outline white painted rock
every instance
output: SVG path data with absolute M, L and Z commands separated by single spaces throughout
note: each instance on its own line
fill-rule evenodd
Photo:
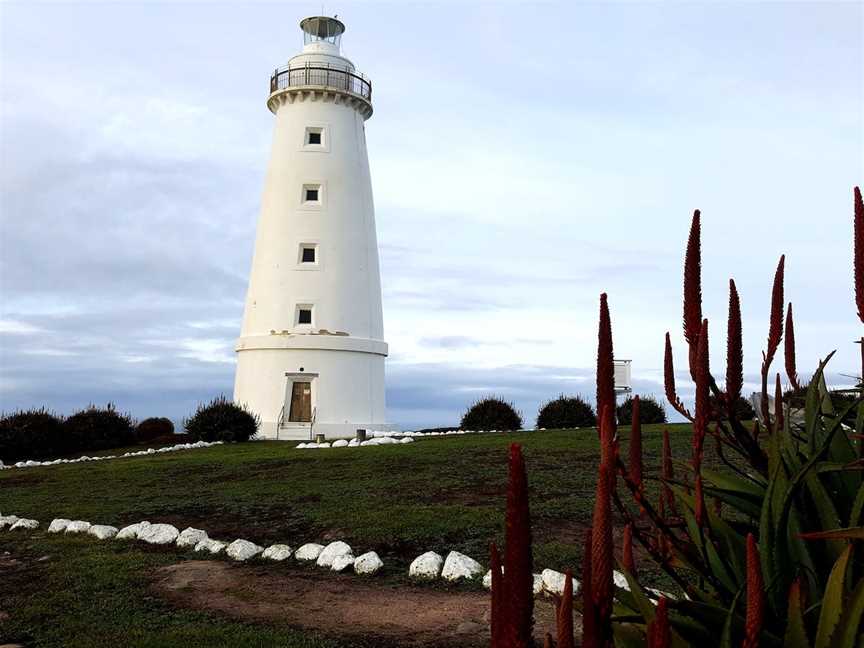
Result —
M 178 547 L 188 548 L 190 547 L 194 548 L 200 542 L 208 538 L 208 534 L 204 530 L 188 527 L 181 532 L 178 537 L 176 543 Z
M 21 529 L 30 530 L 35 529 L 39 527 L 39 522 L 34 519 L 19 518 L 10 528 L 10 530 L 16 530 Z
M 283 561 L 289 558 L 292 554 L 292 550 L 290 546 L 283 544 L 274 544 L 265 549 L 262 554 L 263 558 L 275 561 Z
M 344 439 L 340 439 L 333 442 L 331 448 L 347 447 L 349 443 L 349 441 Z
M 327 545 L 320 553 L 317 559 L 317 565 L 320 567 L 332 567 L 334 560 L 338 557 L 348 555 L 353 555 L 352 548 L 346 543 L 342 541 L 336 541 Z
M 107 525 L 92 525 L 88 530 L 88 534 L 93 536 L 100 540 L 109 539 L 115 537 L 118 532 L 118 528 Z
M 59 533 L 65 531 L 66 527 L 72 521 L 67 519 L 58 518 L 53 520 L 50 524 L 48 530 L 49 533 Z
M 373 551 L 372 552 L 368 552 L 356 558 L 354 562 L 354 567 L 355 573 L 363 575 L 373 575 L 379 571 L 383 566 L 383 563 L 377 553 Z
M 18 516 L 12 515 L 7 516 L 0 516 L 0 530 L 10 527 L 14 525 L 14 523 L 18 521 Z
M 409 577 L 429 580 L 436 579 L 439 575 L 443 566 L 444 560 L 440 555 L 432 551 L 429 551 L 416 558 L 409 567 Z
M 541 574 L 533 574 L 533 585 L 532 590 L 534 595 L 537 596 L 542 592 L 544 587 L 543 583 L 543 579 Z M 577 582 L 574 578 L 574 596 L 576 593 L 576 586 Z M 490 590 L 491 588 L 491 582 L 490 584 Z
M 115 539 L 120 540 L 132 540 L 137 539 L 140 527 L 140 523 L 136 523 L 122 528 L 115 536 Z
M 150 544 L 163 545 L 174 543 L 177 539 L 179 535 L 178 529 L 172 525 L 166 524 L 149 524 L 148 526 L 139 528 L 139 539 Z
M 549 569 L 544 569 L 541 575 L 542 582 L 544 591 L 551 594 L 561 595 L 563 592 L 565 581 L 565 574 Z
M 342 572 L 348 568 L 353 566 L 356 558 L 351 554 L 343 554 L 336 557 L 333 561 L 331 568 L 332 571 L 337 572 Z
M 451 551 L 446 558 L 441 575 L 443 579 L 452 582 L 462 579 L 472 579 L 483 573 L 482 570 L 482 565 L 472 558 L 456 551 Z
M 624 574 L 614 569 L 613 574 L 613 581 L 615 586 L 623 589 L 630 592 L 630 587 Z
M 482 580 L 483 587 L 488 590 L 491 590 L 492 586 L 492 573 L 491 569 L 487 571 Z M 502 572 L 503 574 L 503 567 Z
M 303 545 L 295 552 L 294 557 L 299 561 L 316 561 L 324 548 L 323 545 L 312 543 L 308 543 Z
M 253 543 L 242 539 L 238 539 L 227 546 L 226 554 L 233 559 L 239 561 L 245 561 L 263 552 L 264 548 Z
M 412 438 L 407 437 L 400 439 L 399 443 L 404 444 L 413 443 L 414 441 L 414 439 Z
M 224 542 L 208 538 L 199 542 L 195 547 L 195 552 L 201 552 L 206 551 L 214 555 L 222 552 L 225 548 L 228 545 Z
M 70 534 L 87 533 L 91 526 L 90 522 L 79 520 L 74 520 L 67 524 L 65 530 L 65 534 Z

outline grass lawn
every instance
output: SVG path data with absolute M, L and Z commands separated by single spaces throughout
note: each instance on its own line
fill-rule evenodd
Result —
M 387 564 L 382 580 L 404 582 L 409 562 L 421 552 L 459 550 L 485 563 L 490 539 L 503 540 L 507 446 L 514 441 L 522 442 L 528 466 L 536 568 L 579 569 L 585 526 L 590 522 L 597 474 L 598 448 L 596 430 L 580 430 L 440 437 L 405 445 L 354 449 L 296 450 L 290 442 L 257 442 L 103 462 L 0 471 L 0 511 L 38 519 L 45 528 L 52 518 L 63 517 L 120 526 L 143 520 L 203 528 L 214 538 L 231 540 L 240 536 L 262 545 L 283 541 L 295 547 L 305 542 L 345 539 L 358 552 L 375 549 Z M 239 645 L 240 641 L 222 642 L 220 633 L 250 633 L 247 645 L 323 646 L 338 645 L 278 628 L 254 627 L 193 612 L 172 609 L 146 596 L 147 573 L 155 567 L 177 561 L 188 554 L 119 543 L 98 543 L 93 539 L 53 538 L 41 531 L 29 536 L 0 533 L 0 557 L 4 550 L 28 563 L 18 588 L 0 590 L 0 608 L 12 617 L 0 623 L 0 640 L 5 623 L 12 635 L 38 646 L 89 645 L 112 639 L 114 631 L 136 631 L 126 645 Z M 645 475 L 656 475 L 659 465 L 662 426 L 644 426 Z M 689 456 L 690 425 L 671 425 L 673 453 L 682 460 Z M 626 452 L 627 428 L 623 428 L 622 452 Z M 650 481 L 646 485 L 651 497 L 657 485 Z M 11 569 L 0 563 L 0 579 Z M 42 563 L 35 560 L 42 555 L 55 557 Z

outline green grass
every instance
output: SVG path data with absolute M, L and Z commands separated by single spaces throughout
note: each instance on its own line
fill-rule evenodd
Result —
M 490 540 L 503 541 L 507 446 L 515 440 L 523 444 L 529 478 L 536 568 L 579 569 L 585 527 L 590 522 L 597 474 L 598 446 L 595 429 L 580 430 L 439 437 L 408 445 L 326 450 L 299 450 L 285 442 L 257 442 L 103 462 L 3 471 L 0 475 L 0 511 L 38 519 L 45 527 L 53 517 L 64 517 L 120 526 L 143 520 L 203 528 L 214 538 L 229 540 L 242 537 L 263 545 L 283 541 L 295 547 L 305 542 L 345 539 L 356 551 L 377 550 L 387 564 L 384 580 L 403 581 L 410 561 L 424 551 L 460 550 L 485 563 Z M 248 626 L 187 611 L 171 610 L 145 596 L 148 570 L 188 554 L 119 543 L 97 543 L 93 540 L 49 537 L 43 531 L 29 537 L 0 533 L 0 549 L 24 554 L 45 553 L 58 558 L 36 566 L 38 591 L 0 594 L 0 609 L 13 612 L 12 628 L 37 646 L 84 645 L 62 640 L 58 636 L 112 640 L 112 632 L 137 628 L 128 645 L 234 645 Z M 264 626 L 250 634 L 249 645 L 322 646 L 333 645 Z M 658 474 L 662 426 L 644 426 L 645 475 Z M 690 426 L 671 425 L 673 452 L 680 458 L 689 456 Z M 96 603 L 101 611 L 99 615 L 83 613 Z M 102 624 L 102 617 L 114 619 L 117 628 Z M 223 643 L 219 633 L 231 634 L 233 642 Z M 652 498 L 657 484 L 648 481 L 647 490 Z M 622 452 L 626 452 L 626 429 L 622 429 Z

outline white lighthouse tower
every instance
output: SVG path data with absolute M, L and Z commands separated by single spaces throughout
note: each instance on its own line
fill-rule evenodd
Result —
M 276 117 L 271 156 L 265 183 L 237 357 L 234 399 L 260 416 L 263 438 L 306 439 L 321 432 L 330 437 L 352 437 L 357 428 L 385 428 L 384 361 L 389 349 L 384 341 L 378 250 L 364 123 L 372 115 L 371 84 L 340 51 L 340 38 L 346 27 L 338 19 L 318 16 L 301 20 L 305 48 L 272 75 L 267 106 Z

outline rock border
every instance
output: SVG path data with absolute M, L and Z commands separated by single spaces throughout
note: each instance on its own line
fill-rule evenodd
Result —
M 17 468 L 25 468 L 72 464 L 151 455 L 161 454 L 169 452 L 202 448 L 223 445 L 224 441 L 207 442 L 201 441 L 190 443 L 182 443 L 155 449 L 151 448 L 144 450 L 132 452 L 127 452 L 121 455 L 105 455 L 93 457 L 85 455 L 75 459 L 57 459 L 49 461 L 38 461 L 30 460 L 17 462 L 11 465 L 6 465 L 0 460 L 0 470 L 7 470 Z
M 264 562 L 283 562 L 292 556 L 292 547 L 282 542 L 265 547 L 241 538 L 229 542 L 211 539 L 205 530 L 189 527 L 181 531 L 172 525 L 143 521 L 120 528 L 113 526 L 63 518 L 54 518 L 46 531 L 53 534 L 74 534 L 91 537 L 100 541 L 140 541 L 161 546 L 173 546 L 198 553 L 207 552 L 212 555 L 223 554 L 241 563 L 254 558 Z M 442 579 L 452 583 L 460 581 L 480 581 L 485 589 L 491 590 L 491 570 L 484 572 L 481 564 L 469 556 L 456 551 L 449 551 L 446 558 L 433 551 L 427 551 L 413 560 L 407 570 L 410 580 L 428 582 Z M 305 543 L 293 552 L 293 557 L 297 562 L 314 564 L 320 568 L 342 573 L 350 571 L 362 576 L 373 576 L 385 566 L 376 551 L 368 551 L 356 557 L 351 546 L 340 539 L 324 545 L 317 543 Z M 545 568 L 541 573 L 533 575 L 533 591 L 535 596 L 561 596 L 566 574 Z M 0 531 L 34 530 L 40 527 L 39 521 L 0 513 Z M 626 591 L 631 590 L 623 574 L 615 569 L 613 576 L 615 586 Z M 651 588 L 645 588 L 651 597 L 676 599 L 674 595 Z M 573 577 L 573 595 L 578 595 L 582 583 Z
M 319 443 L 313 442 L 302 442 L 294 447 L 297 449 L 308 449 L 347 448 L 406 444 L 419 440 L 435 437 L 474 434 L 517 433 L 542 431 L 546 428 L 539 428 L 535 429 L 523 429 L 514 431 L 494 430 L 468 430 L 456 429 L 445 431 L 428 432 L 396 431 L 381 431 L 373 430 L 367 432 L 367 441 L 359 442 L 355 439 L 349 440 L 341 439 L 330 442 Z

